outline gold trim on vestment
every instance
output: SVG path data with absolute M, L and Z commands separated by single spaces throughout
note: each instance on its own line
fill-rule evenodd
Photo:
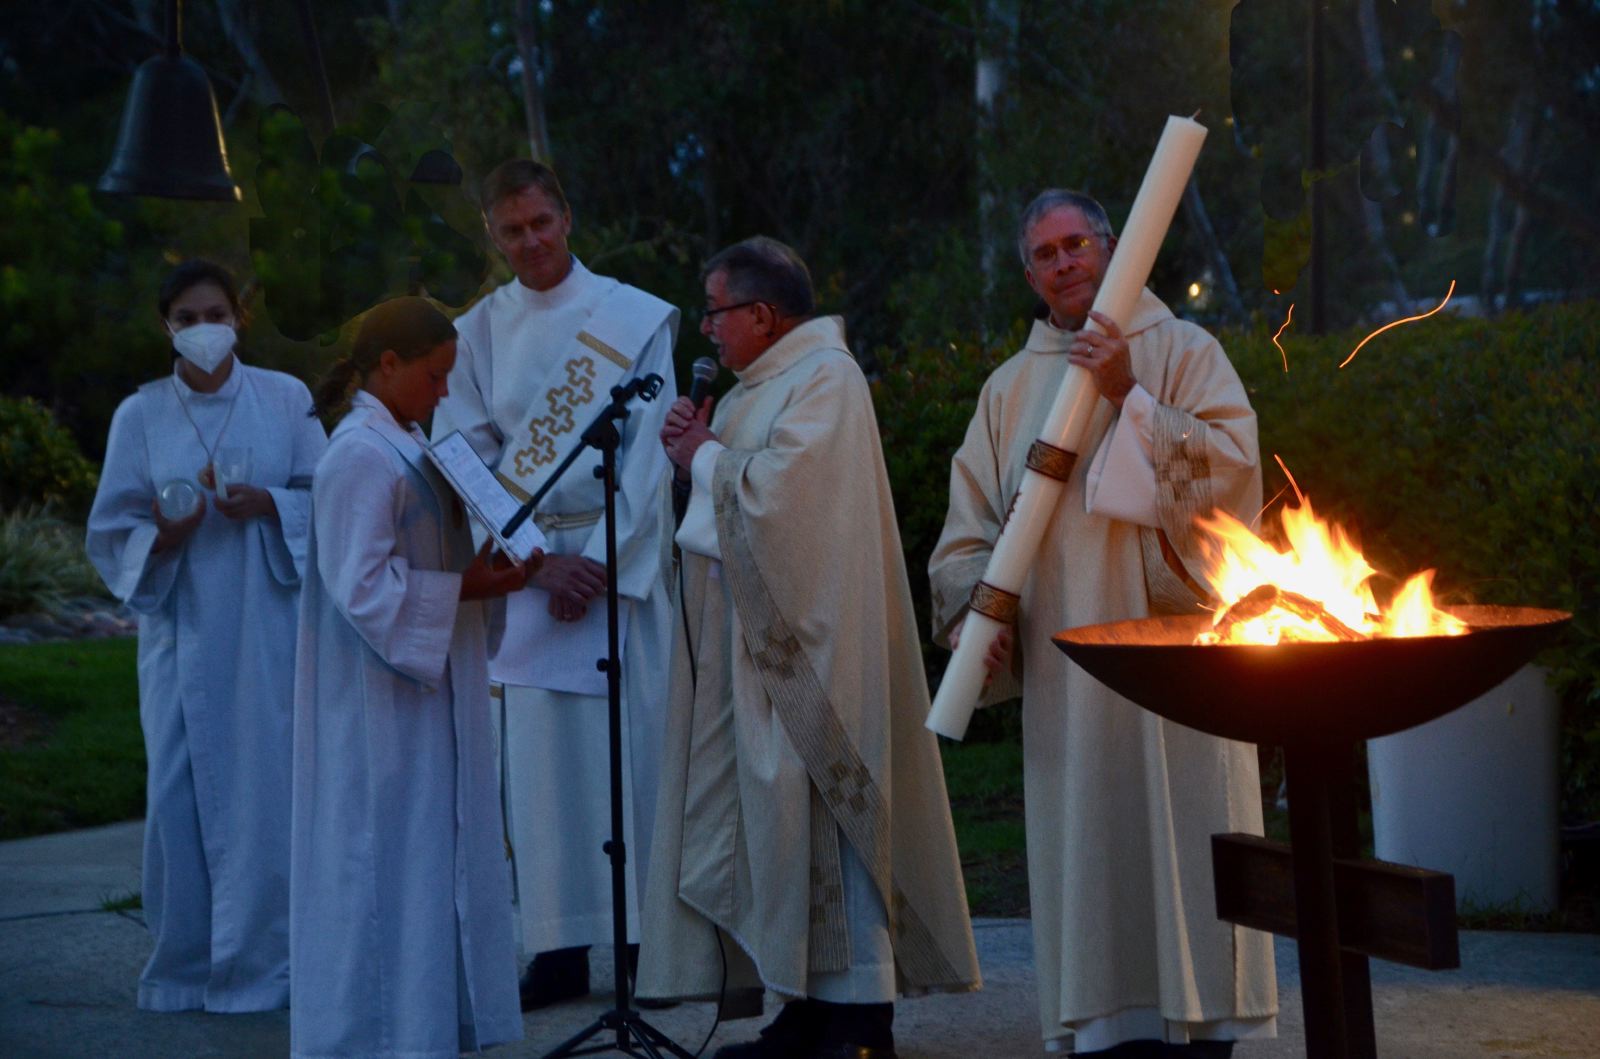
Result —
M 1036 440 L 1030 445 L 1026 459 L 1026 467 L 1055 480 L 1064 482 L 1068 480 L 1076 463 L 1077 455 L 1067 450 L 1053 445 L 1041 440 Z
M 734 485 L 753 453 L 720 452 L 713 481 L 713 501 L 728 586 L 753 665 L 792 746 L 804 764 L 811 784 L 813 812 L 821 805 L 855 853 L 884 903 L 898 972 L 908 984 L 922 988 L 968 986 L 894 876 L 888 796 L 872 776 L 846 730 L 799 637 L 780 613 L 755 561 Z M 842 903 L 842 861 L 814 838 L 832 829 L 813 819 L 810 823 L 812 840 L 808 877 L 815 882 L 807 942 L 808 965 L 831 966 L 838 958 L 841 939 L 835 897 Z M 840 881 L 837 893 L 827 889 L 830 878 Z
M 980 579 L 973 589 L 969 605 L 970 609 L 987 616 L 1002 624 L 1009 625 L 1016 623 L 1019 610 L 1020 596 L 1000 589 Z
M 633 361 L 616 349 L 586 331 L 580 331 L 577 335 L 578 341 L 601 355 L 626 371 L 631 368 Z

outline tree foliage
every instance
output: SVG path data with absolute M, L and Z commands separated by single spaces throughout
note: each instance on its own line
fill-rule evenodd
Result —
M 1190 315 L 1253 312 L 1280 318 L 1306 252 L 1305 186 L 1327 181 L 1334 323 L 1392 311 L 1397 291 L 1433 298 L 1453 278 L 1509 304 L 1523 292 L 1593 293 L 1600 195 L 1592 157 L 1600 90 L 1594 6 L 1507 0 L 1327 4 L 1331 170 L 1306 172 L 1305 4 L 1266 0 L 1161 0 L 1060 5 L 1028 0 L 853 0 L 777 5 L 748 0 L 572 3 L 565 0 L 328 0 L 315 8 L 338 124 L 326 129 L 293 10 L 252 0 L 187 5 L 184 42 L 214 79 L 243 207 L 108 200 L 88 191 L 106 162 L 128 76 L 162 39 L 161 4 L 105 0 L 69 7 L 22 0 L 4 38 L 0 85 L 13 188 L 29 188 L 7 233 L 8 292 L 28 302 L 6 336 L 9 389 L 45 399 L 95 452 L 112 399 L 82 408 L 63 380 L 91 377 L 93 392 L 117 395 L 162 363 L 145 305 L 164 267 L 197 251 L 217 256 L 259 282 L 251 353 L 259 362 L 315 374 L 342 324 L 381 297 L 420 288 L 457 307 L 506 274 L 487 246 L 476 206 L 476 182 L 501 158 L 529 151 L 523 68 L 531 66 L 532 101 L 576 210 L 575 249 L 592 265 L 686 305 L 698 298 L 696 264 L 719 246 L 758 231 L 792 242 L 811 263 L 827 310 L 843 312 L 869 360 L 962 335 L 1001 334 L 1032 304 L 1010 246 L 1017 211 L 1043 185 L 1082 186 L 1124 217 L 1167 113 L 1196 114 L 1212 131 L 1195 179 L 1204 226 L 1189 206 L 1178 216 L 1151 281 L 1158 293 Z M 411 184 L 411 168 L 426 149 L 449 151 L 467 172 L 459 190 Z M 58 375 L 39 366 L 38 341 L 71 366 Z M 95 306 L 92 338 L 72 316 L 76 299 Z M 981 59 L 990 73 L 981 119 L 975 72 Z

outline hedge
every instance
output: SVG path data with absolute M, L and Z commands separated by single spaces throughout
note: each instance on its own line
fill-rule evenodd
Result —
M 1220 335 L 1258 410 L 1268 497 L 1287 483 L 1271 455 L 1280 456 L 1321 514 L 1348 525 L 1377 569 L 1398 578 L 1425 567 L 1439 570 L 1435 586 L 1447 601 L 1512 603 L 1570 609 L 1575 619 L 1559 645 L 1544 655 L 1564 704 L 1562 737 L 1563 815 L 1569 819 L 1600 819 L 1600 515 L 1600 387 L 1595 371 L 1600 341 L 1600 303 L 1556 305 L 1491 321 L 1438 315 L 1378 335 L 1342 370 L 1338 366 L 1366 333 L 1355 331 L 1313 338 L 1285 332 L 1288 372 L 1268 330 Z M 950 458 L 960 441 L 984 377 L 1020 344 L 1021 329 L 992 343 L 962 342 L 904 351 L 890 362 L 875 388 L 888 465 L 922 628 L 927 631 L 926 561 L 944 519 Z M 931 679 L 937 680 L 945 657 L 925 644 Z
M 43 506 L 59 514 L 80 519 L 86 514 L 99 480 L 94 466 L 85 459 L 71 433 L 58 423 L 47 408 L 30 398 L 0 397 L 0 512 L 13 511 L 29 505 Z

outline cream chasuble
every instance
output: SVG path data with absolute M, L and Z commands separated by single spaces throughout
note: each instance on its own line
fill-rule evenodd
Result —
M 929 705 L 900 544 L 869 393 L 836 318 L 803 323 L 764 353 L 720 402 L 711 423 L 722 444 L 708 481 L 719 561 L 685 540 L 684 587 L 688 629 L 675 650 L 659 812 L 645 911 L 639 992 L 644 996 L 715 997 L 723 980 L 716 925 L 725 933 L 729 991 L 767 988 L 788 997 L 817 995 L 818 982 L 873 955 L 860 952 L 850 876 L 855 860 L 885 913 L 897 987 L 903 991 L 975 989 L 979 978 L 936 739 L 921 726 Z
M 514 280 L 498 288 L 458 319 L 458 360 L 431 429 L 434 439 L 458 428 L 520 500 L 533 493 L 574 447 L 618 383 L 650 372 L 666 381 L 654 402 L 633 401 L 618 457 L 617 529 L 623 670 L 624 784 L 630 930 L 637 931 L 637 892 L 648 864 L 673 622 L 665 575 L 670 545 L 662 501 L 669 468 L 657 436 L 675 394 L 672 354 L 678 310 L 643 291 L 592 273 L 574 258 L 570 274 L 550 291 L 535 291 Z M 490 677 L 506 686 L 493 711 L 503 720 L 502 761 L 523 947 L 529 953 L 612 940 L 609 864 L 600 847 L 610 834 L 606 681 L 594 662 L 606 653 L 605 597 L 597 596 L 579 622 L 557 622 L 548 614 L 549 594 L 531 586 L 508 598 L 504 639 L 490 663 Z M 592 472 L 601 456 L 589 449 L 546 495 L 535 518 L 555 554 L 582 555 L 604 565 L 603 490 Z
M 1144 292 L 1126 328 L 1138 390 L 1088 447 L 1095 456 L 1077 463 L 1022 593 L 1015 668 L 1022 681 L 1027 841 L 1036 966 L 1044 1037 L 1057 1043 L 1076 1027 L 1079 1050 L 1099 1049 L 1139 1036 L 1178 1041 L 1271 1033 L 1277 1002 L 1270 937 L 1217 920 L 1212 879 L 1210 834 L 1262 831 L 1256 750 L 1174 725 L 1116 695 L 1070 662 L 1048 639 L 1062 628 L 1193 608 L 1198 598 L 1179 558 L 1195 559 L 1192 518 L 1217 506 L 1244 520 L 1255 518 L 1261 495 L 1255 416 L 1234 369 L 1215 340 Z M 1023 472 L 1027 447 L 1037 437 L 1068 363 L 1066 353 L 1074 335 L 1036 321 L 1026 347 L 991 374 L 952 467 L 950 513 L 930 562 L 936 637 L 945 642 L 984 567 Z M 1086 490 L 1098 509 L 1113 508 L 1120 519 L 1086 511 Z M 991 701 L 1017 692 L 997 678 Z M 1153 482 L 1135 482 L 1141 462 Z

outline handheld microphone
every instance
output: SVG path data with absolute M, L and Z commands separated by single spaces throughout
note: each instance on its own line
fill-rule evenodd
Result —
M 716 360 L 710 357 L 702 356 L 693 363 L 691 370 L 693 378 L 688 396 L 696 411 L 709 395 L 720 369 Z M 688 506 L 692 488 L 692 484 L 686 471 L 678 468 L 674 474 L 672 484 L 672 497 L 675 522 L 680 525 Z
M 693 378 L 689 394 L 691 402 L 697 410 L 709 394 L 720 370 L 717 361 L 710 357 L 702 356 L 693 363 L 691 370 Z

